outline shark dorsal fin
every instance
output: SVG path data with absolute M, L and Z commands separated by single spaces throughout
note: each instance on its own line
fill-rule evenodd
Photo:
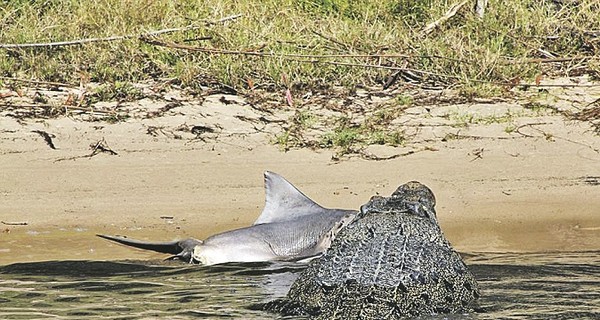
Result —
M 265 191 L 266 195 L 265 206 L 261 214 L 254 223 L 255 225 L 260 224 L 284 221 L 291 220 L 298 217 L 314 213 L 323 211 L 324 209 L 306 196 L 290 183 L 281 176 L 272 172 L 267 171 L 264 173 L 265 183 Z

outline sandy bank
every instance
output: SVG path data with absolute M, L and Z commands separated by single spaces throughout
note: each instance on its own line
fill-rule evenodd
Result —
M 82 121 L 72 117 L 60 117 L 56 119 L 18 121 L 5 112 L 0 118 L 0 219 L 4 222 L 0 236 L 0 263 L 66 259 L 149 259 L 163 256 L 117 246 L 95 237 L 95 233 L 118 234 L 140 239 L 167 240 L 188 237 L 204 238 L 214 233 L 251 224 L 260 212 L 264 201 L 262 171 L 269 170 L 282 174 L 310 197 L 325 207 L 357 208 L 375 194 L 388 195 L 400 184 L 410 180 L 418 180 L 428 185 L 436 193 L 438 217 L 447 236 L 459 251 L 553 251 L 598 250 L 600 246 L 600 141 L 585 122 L 568 122 L 557 116 L 535 118 L 553 138 L 531 131 L 526 135 L 515 136 L 500 134 L 493 124 L 468 127 L 470 134 L 480 137 L 460 139 L 424 139 L 411 147 L 419 152 L 383 161 L 367 160 L 357 157 L 338 162 L 331 161 L 333 151 L 295 150 L 284 153 L 270 143 L 275 126 L 254 132 L 255 124 L 241 119 L 263 116 L 242 105 L 237 109 L 228 104 L 218 104 L 218 98 L 195 104 L 185 104 L 168 116 L 147 120 L 134 118 L 112 124 Z M 201 124 L 221 127 L 220 134 L 201 139 L 184 131 L 179 138 L 171 136 L 177 126 Z M 118 155 L 99 153 L 91 158 L 89 145 L 102 140 Z M 55 150 L 48 147 L 41 136 L 31 130 L 43 130 L 54 135 Z M 373 147 L 370 151 L 385 154 L 403 153 L 407 148 Z M 199 116 L 198 110 L 213 110 L 211 117 Z M 428 134 L 436 136 L 437 125 Z M 10 225 L 21 221 L 28 225 Z

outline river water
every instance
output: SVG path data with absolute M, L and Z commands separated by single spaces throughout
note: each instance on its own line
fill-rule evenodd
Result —
M 48 262 L 22 263 L 0 266 L 0 319 L 71 319 L 92 318 L 115 319 L 181 319 L 210 318 L 271 319 L 278 316 L 260 311 L 252 310 L 249 306 L 284 296 L 293 281 L 305 266 L 295 263 L 229 264 L 207 267 L 196 266 L 172 262 L 149 261 L 52 261 Z M 473 314 L 452 316 L 452 319 L 600 319 L 600 251 L 594 252 L 570 252 L 534 254 L 483 254 L 465 255 L 465 260 L 478 279 L 482 292 L 479 311 Z M 425 319 L 443 319 L 444 317 L 426 317 Z

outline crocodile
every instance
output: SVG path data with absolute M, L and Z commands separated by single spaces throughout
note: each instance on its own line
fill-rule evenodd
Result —
M 399 319 L 409 317 L 440 314 L 461 313 L 472 311 L 479 296 L 478 284 L 460 256 L 444 236 L 437 220 L 435 209 L 435 196 L 429 188 L 418 182 L 412 181 L 400 186 L 390 197 L 375 196 L 361 208 L 355 219 L 339 232 L 330 247 L 318 258 L 312 261 L 293 283 L 285 298 L 262 304 L 261 309 L 291 315 L 306 315 L 319 319 Z
M 333 209 L 324 208 L 306 196 L 283 177 L 273 172 L 266 171 L 264 175 L 266 196 L 264 209 L 253 225 L 213 235 L 204 240 L 191 238 L 167 242 L 149 242 L 132 239 L 126 237 L 97 234 L 102 238 L 132 247 L 164 253 L 173 255 L 168 259 L 177 259 L 204 265 L 210 265 L 233 262 L 290 261 L 307 259 L 320 255 L 330 244 L 339 230 L 355 218 L 357 210 Z

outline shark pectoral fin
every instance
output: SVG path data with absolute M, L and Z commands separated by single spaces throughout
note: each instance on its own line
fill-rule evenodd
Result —
M 168 259 L 176 259 L 181 260 L 187 262 L 191 264 L 194 263 L 193 255 L 196 247 L 203 244 L 203 241 L 195 239 L 190 238 L 178 242 L 179 247 L 180 247 L 182 251 Z
M 166 260 L 164 261 L 179 260 L 190 264 L 194 264 L 196 261 L 193 256 L 193 248 L 191 251 L 187 250 L 185 250 L 178 254 L 170 256 L 163 260 Z
M 184 254 L 191 255 L 195 246 L 202 243 L 202 241 L 194 239 L 187 239 L 179 241 L 165 242 L 146 242 L 122 237 L 97 234 L 98 237 L 112 241 L 129 246 L 142 249 L 155 251 L 157 252 L 178 255 Z
M 306 196 L 290 183 L 281 176 L 272 172 L 267 171 L 264 173 L 265 183 L 265 191 L 266 197 L 265 202 L 265 206 L 261 214 L 253 225 L 289 220 L 310 213 L 320 212 L 326 210 Z
M 321 253 L 310 256 L 295 258 L 296 259 L 292 259 L 288 260 L 291 261 L 301 263 L 306 263 L 306 264 L 317 258 L 321 257 L 322 255 L 322 253 Z

